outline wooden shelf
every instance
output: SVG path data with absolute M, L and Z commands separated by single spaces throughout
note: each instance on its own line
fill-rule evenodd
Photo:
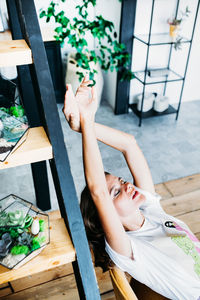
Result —
M 31 276 L 34 274 L 44 271 L 75 261 L 75 251 L 63 220 L 60 216 L 60 211 L 49 212 L 50 222 L 50 243 L 40 254 L 18 269 L 16 270 L 10 270 L 0 265 L 0 284 L 4 283 L 25 277 Z
M 41 161 L 46 160 L 53 158 L 52 147 L 45 132 L 43 127 L 37 127 L 33 128 L 28 129 L 28 135 L 25 142 L 18 147 L 12 154 L 7 157 L 9 158 L 5 161 L 0 163 L 0 170 L 3 169 L 9 168 Z
M 54 30 L 55 28 L 51 26 L 43 26 L 39 29 L 41 29 L 42 38 L 44 42 L 50 41 L 54 41 L 55 40 L 54 35 L 56 35 L 56 32 Z M 11 30 L 7 30 L 3 32 L 0 32 L 0 41 L 11 40 L 12 40 Z
M 33 63 L 31 50 L 30 49 L 25 41 L 26 40 L 3 40 L 5 41 L 0 41 L 0 67 L 23 65 L 31 64 Z

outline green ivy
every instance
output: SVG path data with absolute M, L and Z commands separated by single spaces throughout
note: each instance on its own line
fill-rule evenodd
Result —
M 60 2 L 65 2 L 65 0 L 51 1 L 48 8 L 40 12 L 40 18 L 46 18 L 46 22 L 49 22 L 52 17 L 58 26 L 55 29 L 55 39 L 60 42 L 62 46 L 66 42 L 76 49 L 75 61 L 77 62 L 77 66 L 89 71 L 90 79 L 94 79 L 94 70 L 91 70 L 89 62 L 93 61 L 95 63 L 99 62 L 102 69 L 106 71 L 119 71 L 122 80 L 131 80 L 134 76 L 133 72 L 129 69 L 130 63 L 130 56 L 126 50 L 125 45 L 117 41 L 117 34 L 115 30 L 113 22 L 104 19 L 102 15 L 96 16 L 94 20 L 90 21 L 88 17 L 88 7 L 92 5 L 94 7 L 96 4 L 96 0 L 82 0 L 82 5 L 77 5 L 76 7 L 79 17 L 75 17 L 71 20 L 66 16 L 64 11 L 57 12 Z M 98 45 L 95 50 L 88 50 L 88 44 L 85 38 L 85 34 L 90 32 Z M 77 71 L 80 82 L 84 76 L 82 72 Z

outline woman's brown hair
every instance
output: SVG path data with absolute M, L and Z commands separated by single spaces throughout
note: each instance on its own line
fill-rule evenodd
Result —
M 111 261 L 108 255 L 105 250 L 105 239 L 103 230 L 100 221 L 96 207 L 92 199 L 91 194 L 87 185 L 86 186 L 81 193 L 81 197 L 80 208 L 82 213 L 83 219 L 85 225 L 88 241 L 94 255 L 95 262 L 95 266 L 100 266 L 103 270 L 103 272 L 107 271 L 109 267 L 110 265 L 111 267 Z M 106 175 L 110 173 L 105 172 L 105 176 Z

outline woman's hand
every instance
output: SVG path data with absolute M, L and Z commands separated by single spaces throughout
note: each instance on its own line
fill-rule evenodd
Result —
M 96 90 L 95 86 L 89 87 L 89 85 L 93 82 L 90 80 L 88 80 L 88 76 L 86 75 L 80 86 L 77 90 L 76 95 L 75 97 L 78 104 L 79 111 L 80 115 L 80 121 L 83 120 L 94 120 L 95 115 L 97 108 L 97 101 Z
M 67 84 L 66 86 L 66 90 L 64 103 L 63 112 L 72 130 L 79 132 L 80 132 L 80 119 L 78 105 L 77 101 L 75 98 L 72 88 L 70 84 Z
M 92 81 L 88 79 L 88 76 L 86 75 L 83 80 L 76 92 L 76 95 L 74 96 L 71 85 L 67 84 L 66 88 L 67 88 L 65 96 L 64 106 L 63 108 L 63 112 L 72 130 L 80 132 L 81 131 L 80 124 L 80 116 L 84 119 L 90 119 L 91 116 L 93 119 L 97 109 L 97 102 L 96 91 L 95 87 L 89 87 L 88 85 L 92 84 Z

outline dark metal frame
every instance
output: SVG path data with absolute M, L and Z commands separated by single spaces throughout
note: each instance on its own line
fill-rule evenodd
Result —
M 37 103 L 36 96 L 31 78 L 29 67 L 27 65 L 17 66 L 18 78 L 18 83 L 23 102 L 29 123 L 30 127 L 42 126 L 42 117 L 40 113 L 40 110 Z M 46 161 L 40 161 L 42 162 L 32 163 L 31 166 L 32 174 L 35 192 L 37 206 L 43 210 L 48 210 L 51 208 L 49 188 L 47 170 L 46 165 Z M 16 7 L 15 0 L 10 0 L 6 2 L 9 16 L 9 22 L 13 39 L 21 39 L 23 38 Z
M 96 300 L 100 300 L 100 296 L 94 271 L 90 252 L 83 222 L 78 201 L 72 176 L 68 157 L 61 126 L 52 82 L 45 49 L 42 39 L 33 0 L 7 0 L 7 4 L 16 5 L 18 16 L 23 37 L 31 48 L 34 64 L 29 65 L 30 74 L 41 117 L 42 123 L 50 140 L 53 150 L 54 158 L 50 160 L 50 165 L 59 205 L 62 217 L 63 217 L 76 250 L 76 260 L 73 264 L 74 272 L 78 288 L 80 299 Z
M 120 43 L 124 43 L 126 45 L 126 49 L 128 53 L 132 56 L 133 40 L 132 36 L 133 36 L 135 21 L 136 6 L 137 0 L 125 0 L 127 1 L 122 1 L 121 14 L 120 34 L 119 39 Z M 120 81 L 120 75 L 118 72 L 117 77 L 116 95 L 115 108 L 115 114 L 119 114 L 128 113 L 129 99 L 130 81 Z M 131 62 L 130 60 L 129 67 L 130 69 L 131 67 Z
M 133 43 L 135 38 L 136 39 L 147 46 L 147 52 L 145 65 L 144 76 L 144 80 L 142 80 L 137 76 L 137 72 L 135 73 L 135 77 L 139 82 L 143 84 L 142 100 L 141 111 L 137 111 L 137 105 L 135 104 L 128 105 L 139 118 L 139 126 L 143 125 L 142 124 L 142 119 L 151 117 L 174 113 L 176 113 L 176 120 L 178 119 L 181 103 L 186 74 L 188 66 L 193 39 L 199 7 L 199 0 L 197 2 L 196 14 L 195 15 L 191 37 L 189 40 L 186 39 L 181 42 L 184 43 L 189 43 L 189 47 L 188 52 L 185 68 L 184 75 L 182 76 L 171 70 L 170 65 L 171 57 L 172 53 L 172 49 L 174 42 L 170 41 L 162 43 L 161 42 L 155 43 L 151 43 L 151 32 L 153 19 L 154 9 L 154 4 L 156 0 L 152 0 L 152 5 L 150 21 L 149 27 L 148 42 L 141 36 L 133 35 Z M 176 81 L 182 81 L 182 85 L 177 109 L 170 105 L 168 109 L 161 113 L 156 112 L 152 109 L 153 110 L 147 112 L 143 112 L 143 105 L 146 85 L 153 84 L 164 83 L 163 94 L 164 96 L 166 92 L 167 83 Z M 171 80 L 168 79 L 168 76 L 163 77 L 163 80 L 150 82 L 151 83 L 147 82 L 148 65 L 149 51 L 150 46 L 158 46 L 161 45 L 170 45 L 170 47 L 168 59 L 168 63 L 166 69 L 173 73 L 177 76 L 177 79 Z M 116 103 L 116 107 L 120 105 L 118 102 L 122 101 L 122 97 L 119 98 L 119 93 L 117 89 L 117 93 L 116 97 L 117 101 Z M 127 23 L 126 18 L 128 17 L 122 13 L 121 19 L 121 23 Z M 180 0 L 177 0 L 175 16 L 177 16 L 179 7 Z M 127 108 L 120 112 L 123 113 L 127 113 Z M 130 35 L 130 28 L 126 28 L 127 31 Z M 128 53 L 132 56 L 132 51 Z M 128 92 L 128 99 L 129 97 L 129 90 Z M 131 5 L 128 2 L 127 5 Z M 135 1 L 134 1 L 136 6 L 136 0 Z M 123 42 L 126 44 L 126 41 Z M 129 1 L 125 1 L 125 3 L 127 2 Z M 126 96 L 127 99 L 127 93 Z

